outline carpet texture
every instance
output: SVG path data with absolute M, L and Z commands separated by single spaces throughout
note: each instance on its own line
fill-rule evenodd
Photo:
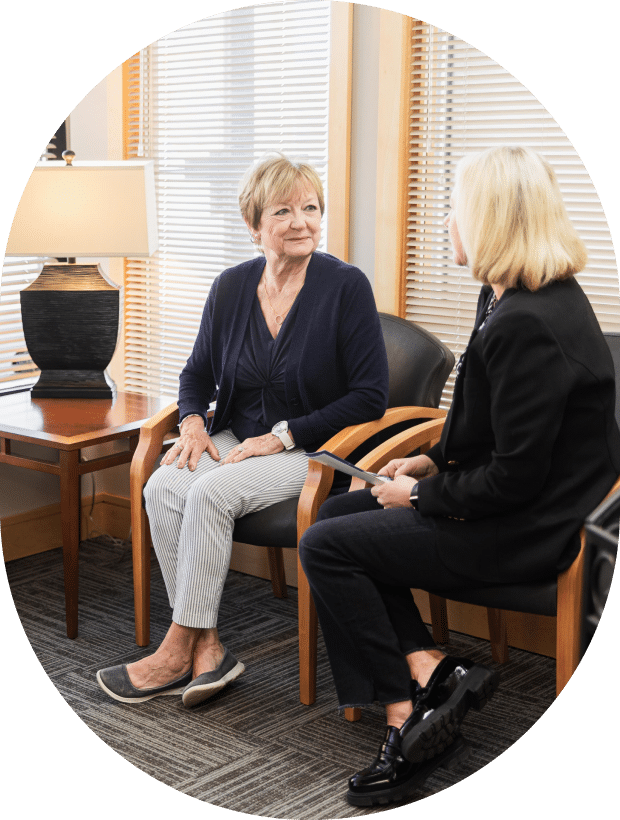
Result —
M 93 732 L 136 767 L 181 792 L 217 806 L 259 816 L 319 820 L 359 816 L 387 810 L 350 808 L 344 797 L 348 777 L 371 762 L 384 734 L 384 713 L 378 706 L 363 710 L 360 722 L 348 723 L 340 713 L 323 644 L 319 636 L 317 702 L 309 708 L 300 704 L 298 696 L 297 590 L 289 586 L 289 599 L 274 599 L 270 582 L 230 571 L 221 604 L 219 628 L 222 641 L 246 665 L 246 672 L 222 692 L 192 711 L 183 708 L 180 697 L 165 697 L 134 705 L 112 701 L 98 686 L 95 679 L 97 669 L 139 659 L 150 651 L 135 645 L 131 553 L 130 544 L 103 537 L 82 542 L 80 556 L 79 637 L 72 642 L 65 635 L 62 557 L 59 549 L 6 564 L 10 586 L 23 627 L 41 664 L 64 698 Z M 555 661 L 511 648 L 510 661 L 501 667 L 500 689 L 482 712 L 470 711 L 462 727 L 471 748 L 471 756 L 455 770 L 437 770 L 409 800 L 411 804 L 450 786 L 486 765 L 521 737 L 553 702 L 555 690 Z M 156 559 L 152 558 L 151 647 L 158 646 L 170 623 L 170 609 Z M 489 643 L 452 632 L 447 651 L 492 666 Z

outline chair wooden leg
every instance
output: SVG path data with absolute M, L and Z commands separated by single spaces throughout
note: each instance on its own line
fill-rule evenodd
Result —
M 431 616 L 433 640 L 439 644 L 445 644 L 449 642 L 449 634 L 447 610 L 447 603 L 445 599 L 439 596 L 429 593 L 429 599 Z
M 287 598 L 287 589 L 282 547 L 268 547 L 267 550 L 270 573 L 273 593 L 275 598 Z
M 317 646 L 318 630 L 318 620 L 316 610 L 307 579 L 298 557 L 298 607 L 299 629 L 299 664 L 300 686 L 300 699 L 303 704 L 310 705 L 316 701 Z
M 571 566 L 558 576 L 557 604 L 556 671 L 556 697 L 560 693 L 574 672 L 580 660 L 581 625 L 583 602 L 583 579 L 585 560 L 585 534 L 582 529 L 581 538 L 581 551 Z
M 344 713 L 345 711 L 345 717 L 347 721 L 353 722 L 358 721 L 361 717 L 361 709 L 358 707 L 351 707 L 349 708 L 345 708 Z
M 509 658 L 507 639 L 507 632 L 505 611 L 493 608 L 487 608 L 487 614 L 492 655 L 493 660 L 497 663 L 503 664 L 507 662 Z
M 151 542 L 146 511 L 140 506 L 136 511 L 132 504 L 132 540 L 135 618 L 135 629 L 136 643 L 140 646 L 148 646 L 150 639 L 150 574 Z

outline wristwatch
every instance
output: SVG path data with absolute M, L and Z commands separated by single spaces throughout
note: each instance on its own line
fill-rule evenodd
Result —
M 409 500 L 412 506 L 416 510 L 418 510 L 418 488 L 419 484 L 417 482 L 412 488 Z
M 289 426 L 287 421 L 280 421 L 273 426 L 271 433 L 279 438 L 286 450 L 294 449 L 295 445 L 289 434 Z

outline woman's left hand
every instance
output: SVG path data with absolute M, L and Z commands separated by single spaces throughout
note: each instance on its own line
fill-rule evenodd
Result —
M 388 509 L 404 507 L 411 507 L 410 501 L 410 497 L 412 489 L 418 482 L 414 479 L 408 476 L 401 475 L 396 477 L 392 481 L 388 481 L 379 485 L 374 485 L 371 489 L 371 494 L 376 497 L 378 502 L 384 509 Z
M 280 439 L 271 433 L 267 433 L 262 436 L 247 438 L 231 450 L 225 458 L 220 461 L 221 465 L 237 463 L 249 457 L 267 455 L 279 452 L 284 450 L 284 446 Z

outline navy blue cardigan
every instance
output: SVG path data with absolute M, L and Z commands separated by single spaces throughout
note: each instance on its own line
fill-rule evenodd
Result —
M 380 418 L 386 410 L 388 393 L 388 366 L 381 328 L 370 283 L 360 270 L 327 254 L 315 252 L 310 259 L 293 329 L 285 376 L 285 387 L 289 426 L 296 444 L 310 451 L 320 446 L 335 433 L 348 426 Z M 265 264 L 264 257 L 258 257 L 226 270 L 214 281 L 207 300 L 194 348 L 180 377 L 179 402 L 180 419 L 195 412 L 206 419 L 209 403 L 217 397 L 216 409 L 208 431 L 213 434 L 227 427 L 231 417 L 236 366 L 249 319 L 252 304 Z

